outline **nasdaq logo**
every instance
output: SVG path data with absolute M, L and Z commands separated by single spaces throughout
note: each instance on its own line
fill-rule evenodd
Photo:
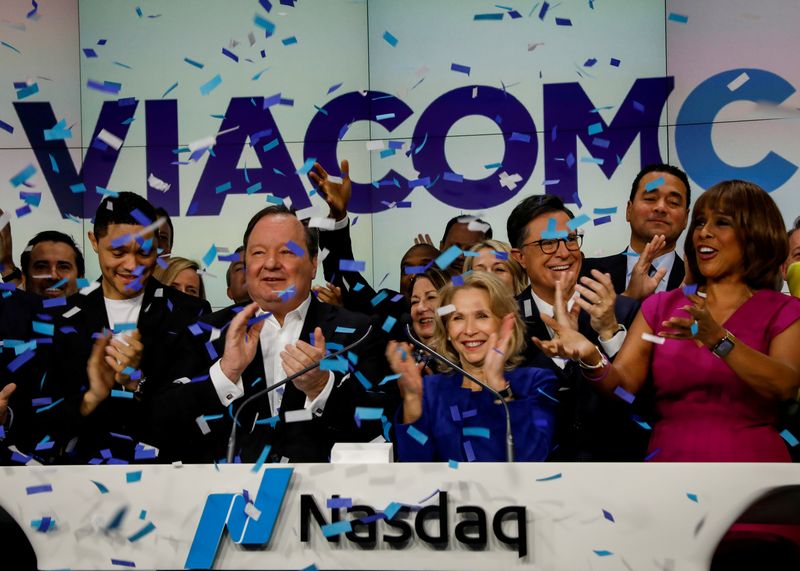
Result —
M 272 468 L 265 471 L 252 507 L 249 507 L 242 494 L 209 494 L 188 555 L 184 567 L 188 569 L 208 569 L 212 568 L 225 527 L 234 543 L 251 546 L 260 546 L 269 542 L 287 489 L 293 472 L 293 468 Z

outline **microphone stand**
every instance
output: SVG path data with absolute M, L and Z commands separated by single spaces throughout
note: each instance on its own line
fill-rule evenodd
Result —
M 407 336 L 412 344 L 428 353 L 441 362 L 446 364 L 491 393 L 498 399 L 503 406 L 506 419 L 506 450 L 507 462 L 514 462 L 514 450 L 513 435 L 511 427 L 511 417 L 508 405 L 503 397 L 496 390 L 466 371 L 461 367 L 414 337 L 410 326 L 407 322 L 405 326 Z
M 228 441 L 226 458 L 228 463 L 233 463 L 237 434 L 238 419 L 241 412 L 249 403 L 262 396 L 278 388 L 283 386 L 319 366 L 322 360 L 328 359 L 336 357 L 360 345 L 370 334 L 373 326 L 370 324 L 363 336 L 349 345 L 316 361 L 299 371 L 287 377 L 282 380 L 259 391 L 252 395 L 242 402 L 234 416 L 233 423 Z

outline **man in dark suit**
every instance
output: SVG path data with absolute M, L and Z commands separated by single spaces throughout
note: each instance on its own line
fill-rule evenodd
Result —
M 675 253 L 677 241 L 687 225 L 691 196 L 689 181 L 686 173 L 674 166 L 663 164 L 653 164 L 642 169 L 633 181 L 626 211 L 626 220 L 631 226 L 630 244 L 623 252 L 611 256 L 585 259 L 584 275 L 590 275 L 592 268 L 610 274 L 616 292 L 640 301 L 655 292 L 667 291 L 679 287 L 683 281 L 685 272 L 683 260 Z
M 157 225 L 155 209 L 142 196 L 124 191 L 117 196 L 105 198 L 98 207 L 89 239 L 98 259 L 102 275 L 100 280 L 67 299 L 55 322 L 52 360 L 45 385 L 51 387 L 52 402 L 64 399 L 51 409 L 37 415 L 43 431 L 56 443 L 53 448 L 64 456 L 58 460 L 77 463 L 126 462 L 151 458 L 153 452 L 142 452 L 145 444 L 152 445 L 154 436 L 148 422 L 150 402 L 148 396 L 170 377 L 170 369 L 183 344 L 180 340 L 199 316 L 210 311 L 208 303 L 165 286 L 151 276 L 156 263 L 155 229 Z M 104 346 L 105 364 L 113 370 L 114 386 L 93 382 L 87 374 L 87 364 L 97 337 L 102 337 L 106 331 L 112 332 Z
M 232 419 L 245 399 L 324 358 L 327 349 L 336 350 L 364 336 L 370 323 L 370 318 L 319 302 L 309 291 L 317 268 L 317 229 L 306 227 L 285 207 L 269 206 L 252 217 L 244 236 L 247 290 L 254 303 L 234 306 L 215 313 L 197 325 L 211 334 L 207 343 L 205 335 L 198 335 L 193 364 L 187 371 L 197 381 L 163 392 L 164 406 L 157 407 L 166 414 L 155 424 L 173 427 L 166 446 L 172 455 L 185 461 L 211 461 L 223 457 Z M 384 432 L 384 427 L 394 415 L 397 391 L 390 387 L 387 394 L 367 393 L 367 386 L 377 388 L 388 371 L 384 356 L 385 342 L 377 324 L 365 342 L 337 361 L 329 360 L 250 404 L 239 416 L 241 456 L 244 461 L 255 461 L 263 452 L 271 461 L 286 458 L 294 462 L 326 462 L 335 441 L 368 441 Z M 355 418 L 357 406 L 383 408 L 384 421 Z
M 557 196 L 535 195 L 525 199 L 514 208 L 506 224 L 513 256 L 526 269 L 532 285 L 517 297 L 522 317 L 526 324 L 528 338 L 552 339 L 553 333 L 540 318 L 542 314 L 553 317 L 557 282 L 562 286 L 572 326 L 590 339 L 611 358 L 617 353 L 638 310 L 638 303 L 628 298 L 615 295 L 609 276 L 596 271 L 591 278 L 584 276 L 577 284 L 582 264 L 582 235 L 568 224 L 575 217 Z M 640 460 L 646 448 L 647 438 L 633 421 L 627 402 L 604 398 L 581 374 L 578 364 L 567 360 L 547 357 L 530 341 L 525 354 L 531 365 L 549 368 L 555 372 L 560 384 L 558 393 L 550 396 L 559 403 L 554 451 L 549 459 L 563 461 L 586 461 Z

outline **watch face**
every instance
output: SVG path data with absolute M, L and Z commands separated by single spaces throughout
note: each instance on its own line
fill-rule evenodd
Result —
M 733 341 L 727 338 L 720 341 L 713 351 L 717 356 L 723 357 L 727 356 L 734 347 Z

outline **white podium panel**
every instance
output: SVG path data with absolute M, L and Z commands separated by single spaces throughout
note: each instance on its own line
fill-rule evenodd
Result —
M 320 569 L 408 569 L 669 570 L 706 569 L 717 542 L 742 510 L 766 492 L 782 486 L 800 484 L 800 466 L 784 464 L 473 464 L 338 465 L 269 465 L 254 473 L 249 465 L 25 467 L 0 468 L 0 503 L 21 525 L 35 549 L 41 569 L 151 569 L 180 569 L 190 566 L 224 569 L 303 569 L 313 564 Z

